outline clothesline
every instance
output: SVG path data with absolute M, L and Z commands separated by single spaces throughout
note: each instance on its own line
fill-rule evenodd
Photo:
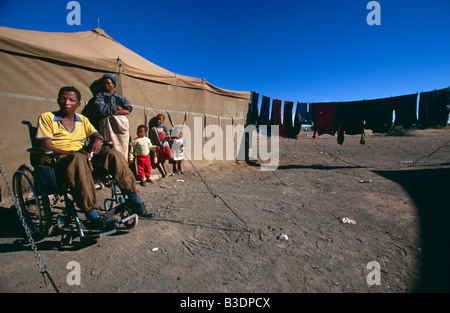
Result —
M 258 93 L 253 92 L 247 118 L 247 124 L 260 125 L 267 125 L 267 133 L 270 137 L 272 131 L 270 126 L 279 125 L 280 137 L 296 138 L 303 124 L 312 126 L 314 133 L 314 138 L 323 134 L 340 135 L 337 142 L 342 143 L 344 134 L 364 134 L 364 129 L 370 129 L 375 132 L 380 133 L 388 132 L 392 125 L 408 128 L 418 124 L 425 128 L 440 126 L 447 126 L 450 107 L 450 90 L 448 87 L 443 89 L 407 95 L 386 98 L 341 102 L 314 102 L 308 103 L 298 101 L 296 105 L 291 101 L 284 101 L 284 106 L 282 100 L 263 96 L 260 102 Z

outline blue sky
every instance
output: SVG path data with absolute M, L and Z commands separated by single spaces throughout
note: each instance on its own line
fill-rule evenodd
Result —
M 370 11 L 366 7 L 370 0 L 318 0 L 314 1 L 284 0 L 269 1 L 257 0 L 193 0 L 155 1 L 79 0 L 81 25 L 68 25 L 66 18 L 71 11 L 66 8 L 69 0 L 26 1 L 22 0 L 0 0 L 0 26 L 52 32 L 71 32 L 91 30 L 98 25 L 117 41 L 152 62 L 175 73 L 201 78 L 221 88 L 243 91 L 255 91 L 263 95 L 283 100 L 312 102 L 327 101 L 344 101 L 381 98 L 444 88 L 450 85 L 450 0 L 379 0 L 382 24 L 369 26 L 366 19 Z

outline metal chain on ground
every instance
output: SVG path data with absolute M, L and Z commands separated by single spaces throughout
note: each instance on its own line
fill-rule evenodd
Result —
M 34 254 L 39 271 L 43 277 L 46 285 L 48 286 L 47 279 L 48 278 L 53 287 L 57 293 L 60 293 L 50 274 L 50 270 L 43 258 L 40 254 L 35 243 L 28 226 L 22 213 L 22 210 L 20 209 L 11 187 L 8 180 L 5 172 L 1 163 L 0 164 L 0 170 L 5 182 L 10 194 L 12 200 L 13 200 L 16 210 L 25 232 L 28 240 L 34 253 Z

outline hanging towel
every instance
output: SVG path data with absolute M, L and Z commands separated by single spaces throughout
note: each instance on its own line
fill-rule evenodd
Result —
M 247 116 L 247 120 L 246 125 L 257 125 L 258 119 L 258 108 L 259 94 L 255 92 L 252 92 L 251 97 L 251 102 L 248 109 Z
M 449 88 L 444 89 L 420 93 L 419 108 L 419 123 L 426 127 L 446 126 L 448 122 L 449 108 L 448 110 L 449 102 Z
M 293 110 L 294 102 L 289 101 L 285 101 L 284 105 L 283 120 L 285 135 L 288 138 L 294 138 L 295 140 L 297 133 L 296 135 L 294 129 L 293 114 Z
M 336 118 L 339 125 L 339 129 L 350 135 L 361 134 L 364 130 L 365 106 L 364 101 L 351 101 L 347 102 L 342 102 L 338 103 L 336 114 Z
M 394 125 L 399 126 L 406 128 L 410 128 L 413 124 L 417 123 L 417 117 L 416 113 L 417 109 L 417 100 L 418 94 L 413 94 L 409 95 L 393 97 L 391 97 L 395 112 L 395 118 Z
M 384 98 L 380 99 L 370 100 L 363 101 L 366 103 L 365 108 L 365 129 L 371 129 L 375 133 L 384 133 L 389 131 L 392 125 L 393 121 L 394 102 L 393 98 Z
M 267 136 L 271 136 L 271 124 L 269 112 L 270 112 L 270 98 L 263 95 L 261 107 L 258 124 L 260 126 L 267 126 Z
M 310 104 L 311 108 L 313 124 L 312 128 L 314 133 L 313 134 L 313 138 L 325 134 L 335 135 L 338 129 L 338 125 L 336 117 L 336 113 L 338 105 L 338 103 L 332 102 L 326 102 L 322 103 L 316 103 Z
M 350 101 L 348 102 L 342 102 L 338 103 L 336 114 L 336 118 L 338 125 L 338 135 L 337 142 L 342 145 L 344 141 L 345 134 L 353 135 L 360 134 L 362 135 L 361 144 L 365 144 L 364 137 L 364 123 L 365 109 L 365 105 L 364 101 Z
M 284 137 L 284 129 L 282 123 L 282 117 L 281 104 L 282 104 L 281 100 L 277 99 L 273 99 L 272 104 L 272 112 L 271 119 L 272 125 L 278 125 L 279 127 L 279 135 L 280 137 Z
M 308 103 L 297 102 L 296 118 L 295 120 L 297 123 L 297 119 L 303 124 L 311 124 L 312 122 L 312 115 L 311 111 L 312 110 L 308 111 Z
M 299 133 L 300 133 L 302 124 L 306 124 L 307 123 L 302 112 L 302 110 L 306 110 L 307 103 L 303 103 L 297 102 L 297 105 L 294 117 L 294 121 L 293 132 L 295 138 Z M 304 105 L 304 109 L 300 106 Z

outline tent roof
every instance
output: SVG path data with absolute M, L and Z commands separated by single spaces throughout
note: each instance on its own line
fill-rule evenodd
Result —
M 125 75 L 154 82 L 189 88 L 206 90 L 221 95 L 246 99 L 250 99 L 250 92 L 230 91 L 213 86 L 204 80 L 176 74 L 154 64 L 117 42 L 103 30 L 99 28 L 87 31 L 68 33 L 34 31 L 0 27 L 0 50 L 49 60 L 100 71 L 107 72 L 118 71 L 118 58 L 122 64 L 121 73 Z

